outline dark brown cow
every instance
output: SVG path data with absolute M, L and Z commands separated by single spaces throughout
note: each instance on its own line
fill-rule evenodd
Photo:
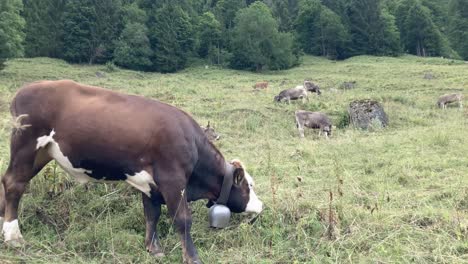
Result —
M 262 209 L 262 204 L 253 191 L 253 181 L 240 162 L 226 162 L 223 156 L 205 136 L 199 125 L 186 113 L 171 105 L 137 96 L 127 95 L 96 87 L 82 85 L 69 80 L 35 82 L 20 89 L 11 103 L 11 113 L 17 121 L 11 136 L 11 158 L 0 189 L 0 222 L 4 221 L 2 231 L 6 243 L 16 245 L 23 241 L 18 222 L 18 205 L 28 182 L 53 158 L 67 172 L 79 182 L 86 182 L 90 180 L 125 181 L 142 192 L 146 229 L 145 247 L 150 253 L 159 256 L 163 254 L 158 238 L 156 226 L 161 212 L 161 204 L 166 204 L 177 231 L 181 237 L 184 261 L 188 263 L 201 263 L 190 234 L 192 219 L 188 202 L 200 199 L 207 199 L 212 202 L 217 200 L 221 193 L 229 195 L 226 204 L 232 212 L 252 212 L 259 213 Z

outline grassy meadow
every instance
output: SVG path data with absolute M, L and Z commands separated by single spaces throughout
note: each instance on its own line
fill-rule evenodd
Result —
M 192 202 L 193 222 L 192 235 L 203 263 L 468 263 L 468 99 L 468 64 L 452 60 L 406 56 L 396 58 L 361 56 L 337 62 L 314 57 L 304 57 L 302 65 L 288 71 L 255 73 L 206 67 L 200 62 L 176 74 L 145 73 L 99 66 L 71 65 L 59 60 L 44 58 L 10 60 L 0 76 L 0 172 L 4 172 L 8 164 L 10 121 L 9 104 L 16 90 L 26 83 L 42 79 L 68 79 L 167 102 L 187 111 L 203 126 L 209 121 L 221 135 L 221 140 L 215 143 L 227 159 L 240 158 L 256 181 L 256 194 L 264 201 L 266 208 L 256 221 L 251 224 L 249 216 L 235 215 L 231 218 L 231 226 L 223 230 L 209 229 L 205 201 Z M 0 244 L 0 263 L 181 263 L 182 257 L 179 238 L 172 227 L 164 206 L 159 226 L 161 242 L 166 256 L 159 260 L 147 254 L 144 247 L 144 220 L 140 193 L 127 184 L 99 184 L 79 185 L 51 162 L 31 183 L 21 202 L 19 222 L 26 244 L 22 249 L 12 249 Z M 382 103 L 390 121 L 388 128 L 362 132 L 346 126 L 346 108 L 353 99 L 375 99 Z M 317 132 L 307 130 L 305 139 L 300 139 L 294 123 L 294 111 L 298 109 L 320 111 L 329 115 L 336 126 L 329 141 L 318 137 Z M 282 90 L 301 84 L 306 78 L 320 85 L 323 95 L 312 94 L 308 103 L 274 104 L 272 98 Z M 438 96 L 452 92 L 465 93 L 465 108 L 461 111 L 456 104 L 444 111 L 434 106 Z M 271 84 L 266 91 L 253 92 L 252 85 L 258 81 L 267 81 Z M 344 91 L 338 87 L 345 81 L 357 81 L 356 89 Z M 430 81 L 423 78 L 427 71 L 436 77 Z M 105 76 L 97 77 L 95 72 L 101 72 Z

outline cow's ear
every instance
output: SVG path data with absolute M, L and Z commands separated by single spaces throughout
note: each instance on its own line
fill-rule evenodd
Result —
M 233 180 L 235 185 L 241 185 L 245 178 L 245 174 L 244 169 L 240 167 L 235 169 L 233 175 Z

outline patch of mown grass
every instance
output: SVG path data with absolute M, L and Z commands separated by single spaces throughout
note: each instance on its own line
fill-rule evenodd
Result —
M 223 137 L 216 144 L 227 159 L 241 158 L 256 181 L 256 192 L 265 203 L 266 209 L 253 224 L 249 224 L 250 216 L 234 215 L 228 228 L 219 231 L 207 227 L 207 211 L 203 201 L 192 203 L 194 220 L 192 234 L 201 258 L 206 263 L 375 263 L 464 263 L 468 257 L 468 143 L 468 110 L 451 107 L 445 111 L 435 108 L 436 97 L 451 91 L 467 92 L 466 73 L 468 66 L 462 62 L 433 58 L 406 56 L 395 58 L 361 56 L 338 62 L 306 56 L 301 66 L 291 70 L 261 74 L 210 67 L 206 70 L 201 63 L 175 74 L 142 73 L 106 66 L 71 65 L 59 60 L 44 58 L 10 60 L 5 70 L 0 73 L 0 168 L 4 172 L 8 164 L 10 120 L 8 105 L 15 92 L 25 83 L 41 79 L 71 79 L 88 84 L 152 98 L 173 104 L 190 113 L 204 126 L 209 120 Z M 140 194 L 126 184 L 100 184 L 78 185 L 51 162 L 31 183 L 23 198 L 20 214 L 20 226 L 28 243 L 25 248 L 14 250 L 0 246 L 1 263 L 177 263 L 182 261 L 179 241 L 164 206 L 159 226 L 161 241 L 166 257 L 156 260 L 144 251 L 144 222 Z M 390 121 L 388 128 L 371 131 L 362 131 L 349 127 L 347 113 L 348 102 L 365 98 L 375 99 L 382 103 Z M 328 140 L 318 137 L 316 132 L 306 130 L 306 138 L 300 140 L 294 122 L 294 111 L 300 109 L 323 112 L 329 115 L 334 125 L 332 137 Z M 301 84 L 304 79 L 309 79 L 321 86 L 322 96 L 311 95 L 308 103 L 274 104 L 272 98 L 282 90 Z M 258 81 L 267 81 L 271 84 L 266 91 L 252 92 L 252 85 Z M 349 90 L 338 89 L 344 81 L 356 81 L 356 88 Z M 424 72 L 431 72 L 436 77 L 431 80 L 424 79 Z M 98 78 L 96 72 L 101 72 L 105 75 Z

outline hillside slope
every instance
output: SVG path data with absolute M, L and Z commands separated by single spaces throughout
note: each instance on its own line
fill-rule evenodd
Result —
M 106 66 L 79 66 L 48 58 L 10 60 L 6 69 L 0 73 L 0 172 L 4 172 L 8 164 L 10 120 L 8 105 L 15 92 L 25 83 L 41 79 L 72 79 L 80 82 L 153 98 L 175 105 L 191 113 L 202 126 L 210 120 L 222 137 L 216 144 L 227 159 L 241 158 L 256 181 L 256 192 L 266 205 L 266 209 L 252 225 L 246 216 L 236 215 L 231 219 L 231 227 L 224 230 L 208 229 L 207 212 L 203 200 L 192 204 L 194 223 L 192 234 L 202 260 L 208 263 L 464 263 L 468 258 L 468 100 L 463 111 L 454 106 L 444 111 L 436 108 L 435 103 L 439 95 L 459 91 L 468 96 L 468 63 L 434 58 L 425 59 L 409 56 L 390 58 L 365 56 L 337 62 L 306 56 L 302 65 L 292 70 L 262 74 L 196 66 L 175 74 L 146 73 L 122 70 L 107 72 Z M 181 263 L 181 252 L 178 238 L 164 209 L 159 225 L 161 239 L 166 255 L 164 259 L 155 260 L 144 251 L 144 223 L 142 206 L 138 192 L 125 184 L 90 184 L 86 187 L 76 183 L 51 162 L 32 182 L 21 203 L 20 225 L 28 245 L 19 251 L 0 245 L 0 263 L 55 263 Z M 360 131 L 344 126 L 346 109 L 350 101 L 365 98 L 375 99 L 383 103 L 391 124 L 384 130 Z M 314 132 L 306 131 L 306 139 L 299 139 L 292 114 L 298 109 L 328 113 L 337 127 L 329 141 L 319 137 Z M 302 83 L 303 79 L 310 79 L 321 86 L 322 96 L 312 95 L 309 103 L 275 104 L 272 99 L 279 91 Z M 266 91 L 253 92 L 252 84 L 266 80 L 271 84 Z M 338 88 L 343 81 L 357 81 L 356 89 L 344 91 Z M 427 71 L 436 77 L 430 81 L 423 78 Z M 330 191 L 334 197 L 330 205 Z

